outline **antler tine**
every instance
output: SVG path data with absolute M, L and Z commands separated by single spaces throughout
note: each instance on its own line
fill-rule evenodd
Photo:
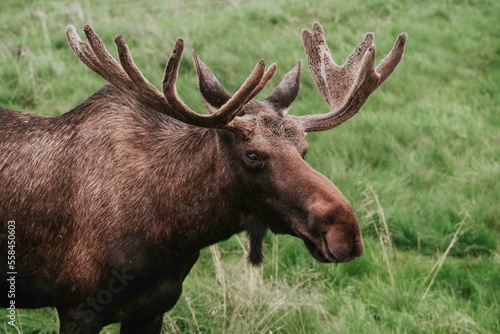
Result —
M 134 88 L 134 84 L 120 66 L 113 58 L 106 49 L 97 35 L 88 24 L 84 26 L 84 31 L 89 41 L 90 45 L 82 41 L 78 35 L 74 26 L 69 25 L 66 30 L 68 42 L 79 59 L 94 71 L 100 75 L 106 80 L 114 85 L 123 91 L 128 91 Z
M 229 115 L 238 113 L 241 108 L 239 108 L 247 103 L 261 91 L 270 80 L 276 71 L 276 64 L 271 65 L 267 71 L 265 69 L 265 64 L 262 59 L 256 66 L 253 71 L 244 83 L 238 90 L 220 109 L 217 113 L 220 114 L 224 113 Z
M 310 70 L 317 88 L 329 106 L 331 111 L 325 114 L 298 117 L 303 121 L 306 131 L 323 131 L 338 126 L 357 113 L 372 92 L 382 84 L 392 72 L 401 60 L 404 53 L 404 48 L 407 37 L 406 33 L 400 34 L 392 50 L 374 70 L 375 54 L 375 47 L 372 33 L 366 34 L 364 39 L 351 54 L 343 66 L 338 66 L 333 59 L 327 45 L 322 27 L 316 21 L 313 25 L 313 33 L 308 30 L 303 30 L 303 41 L 308 59 Z
M 402 59 L 404 54 L 404 49 L 406 41 L 408 37 L 407 33 L 403 32 L 398 37 L 393 47 L 390 52 L 381 62 L 376 68 L 376 70 L 381 76 L 381 80 L 382 82 L 393 72 L 397 65 Z
M 330 99 L 327 79 L 322 64 L 333 69 L 337 66 L 331 57 L 328 47 L 325 42 L 322 42 L 321 39 L 316 39 L 310 31 L 305 28 L 302 32 L 303 42 L 308 59 L 309 67 L 315 83 L 316 87 L 329 106 L 331 104 Z M 323 29 L 319 24 L 318 29 Z M 324 34 L 319 34 L 320 38 Z M 322 52 L 324 56 L 322 58 Z
M 80 60 L 106 80 L 121 90 L 121 91 L 130 95 L 140 102 L 150 106 L 158 107 L 164 103 L 162 95 L 140 74 L 140 80 L 137 76 L 130 75 L 127 66 L 123 67 L 111 56 L 98 36 L 89 24 L 84 26 L 84 32 L 90 44 L 88 44 L 82 41 L 79 37 L 74 26 L 67 26 L 67 33 L 68 41 L 73 50 Z M 132 66 L 140 73 L 133 62 L 125 42 L 121 36 L 118 36 L 116 41 L 120 58 L 128 59 Z M 144 88 L 148 84 L 148 89 Z
M 90 44 L 87 44 L 81 40 L 73 25 L 67 26 L 67 39 L 72 49 L 79 59 L 90 68 L 119 89 L 124 93 L 132 97 L 142 104 L 162 113 L 166 114 L 185 123 L 202 127 L 214 127 L 225 128 L 238 113 L 244 105 L 263 89 L 274 73 L 275 69 L 274 64 L 264 73 L 265 65 L 263 61 L 259 62 L 249 77 L 232 98 L 215 113 L 208 115 L 201 115 L 190 109 L 180 98 L 177 93 L 175 83 L 177 78 L 183 50 L 183 42 L 181 38 L 177 40 L 166 67 L 162 86 L 163 94 L 156 89 L 142 74 L 134 62 L 127 45 L 122 36 L 118 36 L 114 39 L 117 45 L 120 64 L 116 61 L 106 49 L 102 41 L 89 25 L 84 25 L 84 32 Z
M 136 65 L 133 59 L 129 49 L 123 37 L 120 35 L 115 38 L 115 42 L 117 46 L 120 63 L 124 70 L 135 85 L 137 90 L 141 93 L 138 100 L 145 105 L 150 107 L 155 110 L 165 113 L 179 120 L 183 120 L 181 111 L 179 111 L 172 107 L 169 102 L 160 91 L 145 78 L 142 73 Z M 178 48 L 174 48 L 175 51 Z M 189 109 L 187 106 L 184 107 Z
M 245 101 L 245 104 L 249 102 L 251 100 L 262 91 L 269 82 L 273 77 L 277 69 L 277 65 L 274 63 L 269 66 L 269 67 L 265 72 L 260 82 L 254 89 L 250 95 L 249 95 Z
M 70 24 L 66 29 L 67 39 L 70 46 L 77 57 L 85 64 L 94 71 L 99 74 L 98 61 L 97 64 L 92 60 L 87 57 L 87 52 L 82 51 L 82 46 L 87 45 L 80 39 L 75 27 Z
M 264 72 L 265 68 L 265 63 L 261 59 L 257 64 L 251 74 L 237 92 L 216 112 L 209 115 L 201 115 L 194 112 L 187 112 L 186 116 L 190 118 L 194 125 L 207 124 L 202 126 L 215 127 L 220 127 L 226 125 L 234 119 L 244 105 L 260 92 L 271 78 L 275 70 L 275 66 L 271 66 L 267 72 Z M 175 82 L 177 77 L 181 59 L 180 54 L 183 48 L 182 41 L 178 41 L 167 64 L 162 86 L 163 93 L 167 99 L 174 107 L 183 108 L 184 104 L 179 97 L 176 90 Z M 195 54 L 193 54 L 196 66 L 197 60 Z

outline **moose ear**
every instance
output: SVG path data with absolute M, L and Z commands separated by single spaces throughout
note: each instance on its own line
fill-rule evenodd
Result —
M 212 72 L 199 58 L 193 50 L 192 55 L 195 67 L 198 75 L 199 85 L 199 89 L 209 109 L 218 109 L 228 101 L 231 97 L 220 83 Z
M 281 82 L 265 100 L 265 102 L 282 116 L 286 115 L 287 110 L 295 99 L 298 94 L 300 88 L 301 68 L 301 61 L 299 60 L 295 67 L 289 72 L 285 76 Z

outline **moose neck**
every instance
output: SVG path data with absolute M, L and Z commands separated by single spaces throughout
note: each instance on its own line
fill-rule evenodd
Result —
M 127 176 L 105 181 L 111 182 L 113 187 L 123 194 L 122 198 L 141 198 L 146 200 L 141 201 L 137 200 L 123 204 L 127 221 L 137 221 L 139 225 L 144 226 L 149 242 L 159 248 L 165 245 L 187 251 L 194 251 L 228 238 L 244 229 L 243 223 L 244 211 L 241 204 L 243 190 L 230 158 L 232 135 L 223 130 L 204 128 L 187 125 L 168 116 L 143 106 L 128 98 L 111 85 L 107 85 L 75 110 L 55 120 L 63 124 L 68 117 L 77 123 L 92 124 L 91 128 L 99 134 L 99 138 L 107 138 L 106 145 L 113 141 L 113 154 L 106 155 L 113 161 L 113 174 Z M 144 222 L 144 217 L 151 217 L 152 221 Z M 99 140 L 92 134 L 92 140 Z M 97 130 L 95 123 L 101 124 Z
M 173 237 L 182 242 L 181 248 L 191 247 L 197 250 L 225 239 L 243 230 L 241 206 L 239 204 L 241 196 L 237 178 L 231 165 L 231 160 L 228 156 L 228 149 L 221 140 L 227 135 L 221 130 L 200 128 L 191 126 L 183 126 L 173 134 L 169 133 L 164 138 L 164 145 L 156 151 L 160 160 L 168 162 L 161 165 L 159 172 L 164 187 L 162 196 L 164 216 L 174 228 L 171 232 Z

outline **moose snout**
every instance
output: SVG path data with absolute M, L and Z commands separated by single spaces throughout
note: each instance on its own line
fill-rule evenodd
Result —
M 361 234 L 356 222 L 356 226 L 349 226 L 335 225 L 328 230 L 324 235 L 324 247 L 326 248 L 326 252 L 333 256 L 336 262 L 348 262 L 360 256 L 364 253 L 364 246 Z
M 308 241 L 304 240 L 313 257 L 322 262 L 333 262 L 337 263 L 350 261 L 362 255 L 364 251 L 364 246 L 361 234 L 354 210 L 345 198 L 339 202 L 337 198 L 336 202 L 329 201 L 319 204 L 317 202 L 309 217 L 309 227 L 312 238 Z
M 299 208 L 296 215 L 291 217 L 293 233 L 302 239 L 312 256 L 320 262 L 329 262 L 337 263 L 350 261 L 362 255 L 364 251 L 363 241 L 358 223 L 353 207 L 340 191 L 330 180 L 320 173 L 307 166 L 303 172 L 297 176 L 294 183 L 307 184 L 307 187 L 302 187 L 303 191 L 298 193 L 292 198 Z

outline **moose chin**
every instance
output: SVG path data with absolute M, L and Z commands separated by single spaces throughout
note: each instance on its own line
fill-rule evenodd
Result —
M 60 333 L 97 333 L 108 323 L 121 322 L 121 333 L 160 333 L 164 313 L 175 305 L 181 293 L 183 281 L 198 258 L 201 249 L 243 231 L 247 232 L 250 242 L 249 262 L 257 266 L 263 261 L 262 242 L 267 231 L 286 234 L 302 239 L 312 256 L 318 261 L 332 263 L 346 262 L 362 255 L 364 247 L 354 210 L 348 201 L 331 181 L 308 165 L 304 159 L 308 150 L 307 132 L 330 130 L 355 115 L 369 96 L 392 72 L 403 57 L 406 34 L 400 34 L 390 52 L 376 68 L 373 34 L 368 34 L 341 67 L 331 57 L 321 25 L 315 22 L 311 31 L 303 30 L 302 37 L 310 70 L 316 86 L 330 110 L 321 114 L 294 116 L 287 113 L 299 91 L 302 66 L 300 60 L 263 102 L 253 99 L 270 81 L 276 70 L 276 64 L 267 67 L 261 59 L 241 87 L 232 95 L 226 91 L 208 67 L 192 52 L 201 94 L 210 113 L 201 114 L 190 109 L 178 96 L 175 86 L 183 51 L 183 41 L 178 38 L 167 63 L 160 92 L 142 74 L 134 62 L 124 39 L 116 36 L 119 59 L 114 59 L 91 27 L 83 26 L 88 42 L 82 42 L 73 26 L 67 27 L 67 39 L 77 58 L 109 83 L 71 111 L 56 117 L 47 117 L 0 108 L 0 183 L 1 257 L 7 258 L 10 222 L 15 220 L 16 262 L 16 308 L 56 307 L 60 321 Z M 2 264 L 1 283 L 4 292 L 9 289 L 8 268 Z M 3 307 L 10 307 L 6 292 L 0 298 Z

